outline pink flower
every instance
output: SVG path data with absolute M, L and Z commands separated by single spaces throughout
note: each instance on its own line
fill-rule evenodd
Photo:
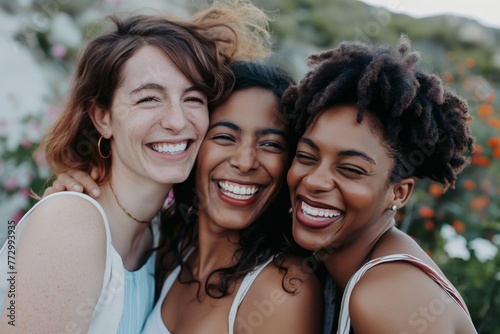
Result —
M 23 215 L 24 214 L 22 210 L 18 210 L 17 212 L 12 215 L 11 220 L 12 220 L 15 222 L 16 226 L 17 224 L 21 219 Z
M 25 148 L 27 149 L 31 147 L 32 145 L 32 141 L 28 138 L 24 138 L 22 141 L 21 145 Z
M 41 151 L 37 151 L 34 155 L 34 158 L 38 166 L 43 167 L 47 167 L 48 165 L 46 159 L 45 152 Z
M 31 194 L 30 189 L 28 188 L 22 188 L 20 191 L 20 193 L 23 197 L 27 199 L 30 198 Z
M 54 44 L 51 49 L 51 52 L 54 57 L 59 58 L 61 59 L 65 57 L 67 53 L 67 49 L 64 45 L 60 44 Z
M 17 186 L 17 180 L 14 178 L 11 177 L 6 180 L 4 185 L 6 190 L 12 190 L 16 188 Z

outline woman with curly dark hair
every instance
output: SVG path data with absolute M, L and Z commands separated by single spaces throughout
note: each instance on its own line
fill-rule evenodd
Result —
M 298 114 L 297 128 L 301 137 L 287 179 L 291 194 L 293 213 L 293 237 L 299 245 L 311 251 L 324 263 L 337 289 L 337 296 L 342 296 L 342 306 L 327 316 L 337 324 L 337 333 L 475 333 L 474 327 L 462 298 L 433 261 L 414 240 L 395 226 L 395 213 L 408 202 L 417 178 L 429 178 L 442 184 L 444 188 L 453 187 L 459 173 L 468 162 L 467 153 L 473 150 L 474 141 L 468 126 L 470 119 L 465 101 L 444 86 L 439 78 L 415 66 L 420 56 L 410 51 L 410 42 L 404 37 L 397 50 L 389 47 L 369 45 L 357 42 L 344 42 L 337 48 L 309 57 L 313 68 L 299 84 L 288 89 L 283 98 L 283 103 Z

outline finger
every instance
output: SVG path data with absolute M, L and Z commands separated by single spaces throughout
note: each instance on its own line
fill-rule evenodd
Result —
M 53 183 L 53 187 L 55 187 L 58 189 L 62 189 L 59 191 L 66 190 L 67 190 L 79 192 L 83 192 L 84 189 L 82 185 L 70 175 L 66 173 L 59 174 L 57 180 Z
M 93 169 L 90 174 L 93 180 L 97 180 L 98 176 L 98 173 L 96 169 Z
M 98 186 L 91 176 L 85 172 L 81 171 L 75 171 L 77 170 L 73 171 L 70 171 L 71 176 L 73 179 L 73 181 L 77 183 L 83 187 L 83 191 L 87 194 L 91 195 L 92 197 L 96 198 L 100 196 L 100 190 Z

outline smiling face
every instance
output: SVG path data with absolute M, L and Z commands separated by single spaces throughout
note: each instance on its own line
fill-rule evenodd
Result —
M 260 88 L 248 88 L 234 92 L 227 101 L 217 108 L 212 113 L 208 132 L 198 155 L 196 171 L 196 186 L 200 202 L 198 215 L 200 223 L 208 220 L 223 229 L 240 230 L 246 227 L 256 219 L 270 202 L 283 182 L 289 159 L 285 129 L 285 125 L 279 116 L 279 100 L 271 91 Z
M 394 203 L 393 186 L 388 184 L 388 176 L 393 163 L 378 135 L 374 131 L 369 119 L 370 115 L 366 113 L 361 124 L 356 121 L 357 110 L 355 106 L 346 106 L 334 106 L 319 114 L 308 128 L 299 142 L 296 155 L 288 174 L 287 179 L 291 194 L 292 205 L 294 209 L 293 220 L 293 236 L 299 245 L 310 250 L 317 250 L 328 246 L 339 247 L 348 245 L 362 237 L 375 237 L 382 229 L 386 228 L 387 210 Z
M 179 183 L 186 179 L 192 167 L 208 125 L 207 97 L 197 89 L 193 85 L 160 49 L 150 46 L 145 46 L 137 51 L 125 64 L 121 83 L 114 94 L 111 110 L 104 119 L 106 124 L 101 132 L 107 137 L 111 136 L 113 173 L 123 174 L 127 177 L 138 177 L 166 184 Z

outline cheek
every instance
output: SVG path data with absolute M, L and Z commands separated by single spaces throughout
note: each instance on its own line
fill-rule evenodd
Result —
M 301 177 L 302 174 L 301 169 L 296 163 L 292 163 L 292 164 L 287 174 L 287 182 L 290 189 L 290 191 L 294 190 L 298 185 L 300 181 Z
M 341 186 L 339 186 L 339 189 L 345 202 L 349 204 L 352 208 L 360 209 L 368 212 L 370 208 L 377 204 L 378 200 L 384 195 L 374 192 L 373 187 L 372 186 L 351 182 L 352 183 L 345 184 L 345 183 Z
M 204 137 L 207 131 L 209 123 L 209 118 L 208 111 L 198 111 L 198 112 L 190 116 L 190 120 L 191 122 L 200 134 L 202 139 Z
M 276 183 L 280 183 L 286 179 L 287 175 L 286 175 L 288 167 L 288 155 L 284 154 L 280 156 L 265 157 L 265 156 L 259 159 L 263 162 L 266 169 L 275 181 Z

